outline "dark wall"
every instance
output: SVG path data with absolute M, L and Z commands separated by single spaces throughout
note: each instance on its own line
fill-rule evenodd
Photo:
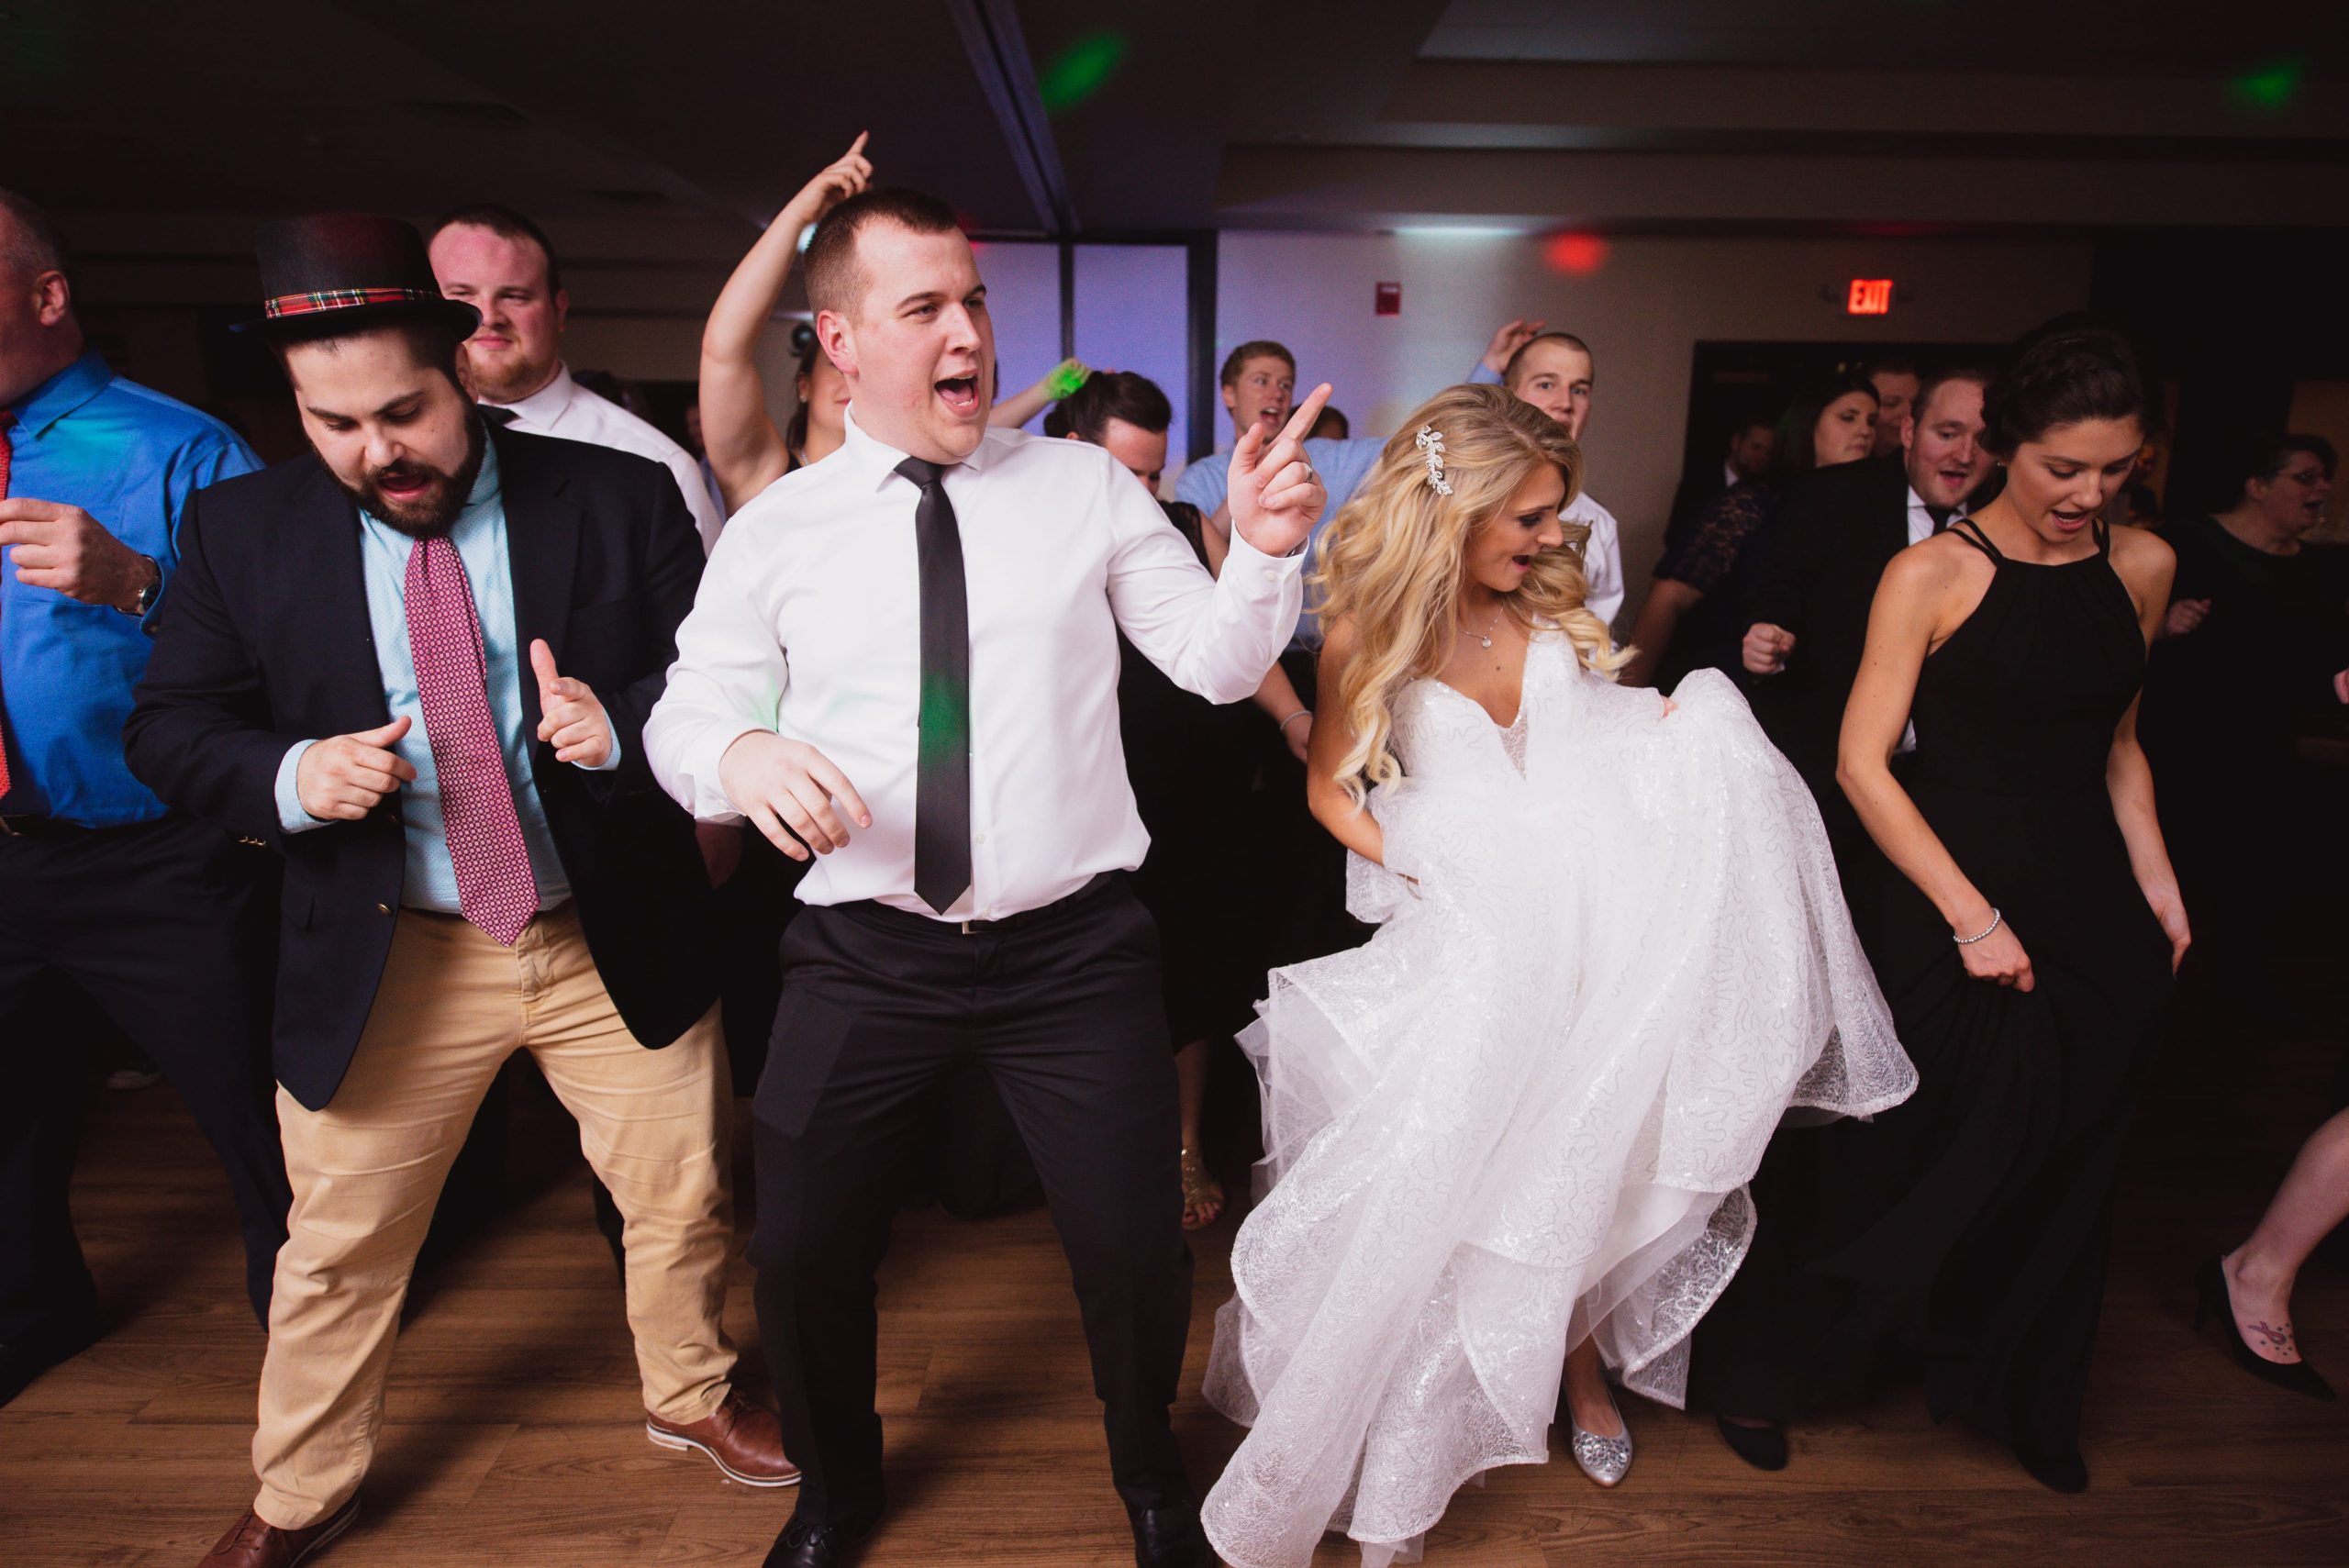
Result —
M 2349 378 L 2349 290 L 2343 290 L 2343 244 L 2337 230 L 2150 230 L 2111 234 L 2097 241 L 2090 308 L 2133 335 L 2153 362 L 2154 374 L 2176 382 L 2178 395 L 2166 507 L 2214 509 L 2230 502 L 2238 489 L 2237 453 L 2248 439 L 2284 429 L 2297 382 Z

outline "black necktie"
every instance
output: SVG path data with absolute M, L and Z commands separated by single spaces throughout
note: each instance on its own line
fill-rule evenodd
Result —
M 492 426 L 502 428 L 509 427 L 518 417 L 515 411 L 509 407 L 484 405 L 477 405 L 478 411 L 485 421 Z
M 1938 533 L 1946 528 L 1954 513 L 1954 507 L 1927 504 L 1925 507 L 1932 525 L 1933 533 Z
M 920 684 L 915 838 L 915 892 L 933 911 L 941 915 L 972 885 L 969 684 L 970 654 L 966 585 L 957 518 L 941 480 L 946 466 L 907 457 L 895 471 L 922 488 L 916 517 L 920 618 Z

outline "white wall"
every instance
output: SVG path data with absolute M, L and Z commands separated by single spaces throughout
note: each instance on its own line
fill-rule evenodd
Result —
M 1219 243 L 1218 355 L 1252 338 L 1278 339 L 1298 357 L 1300 391 L 1327 379 L 1357 436 L 1388 434 L 1432 391 L 1466 377 L 1497 324 L 1516 316 L 1541 317 L 1591 342 L 1598 363 L 1593 417 L 1586 431 L 1591 492 L 1620 519 L 1633 606 L 1642 598 L 1682 464 L 1694 347 L 1699 340 L 1943 342 L 1999 342 L 2087 300 L 2092 251 L 2086 242 L 2030 241 L 1628 238 L 1608 240 L 1603 263 L 1587 276 L 1568 276 L 1544 264 L 1542 239 L 1518 235 L 1407 233 L 1351 234 L 1226 231 Z M 1842 287 L 1854 276 L 1895 277 L 1903 292 L 1889 317 L 1855 319 L 1841 314 Z M 1375 284 L 1401 283 L 1400 316 L 1374 315 Z

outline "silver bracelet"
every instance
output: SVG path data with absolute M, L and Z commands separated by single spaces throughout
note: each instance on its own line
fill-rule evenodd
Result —
M 1299 717 L 1310 717 L 1312 710 L 1300 708 L 1279 721 L 1276 729 L 1285 730 L 1287 724 Z
M 1989 925 L 1977 934 L 1972 937 L 1954 936 L 1953 940 L 1959 945 L 1972 945 L 1985 940 L 1998 929 L 2003 920 L 2002 912 L 1994 906 L 1993 917 Z

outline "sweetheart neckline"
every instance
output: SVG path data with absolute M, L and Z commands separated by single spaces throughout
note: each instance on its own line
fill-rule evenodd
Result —
M 1438 677 L 1430 676 L 1419 678 L 1472 706 L 1497 730 L 1511 730 L 1525 718 L 1528 711 L 1522 679 L 1516 717 L 1506 723 L 1493 717 L 1490 710 L 1474 697 Z

